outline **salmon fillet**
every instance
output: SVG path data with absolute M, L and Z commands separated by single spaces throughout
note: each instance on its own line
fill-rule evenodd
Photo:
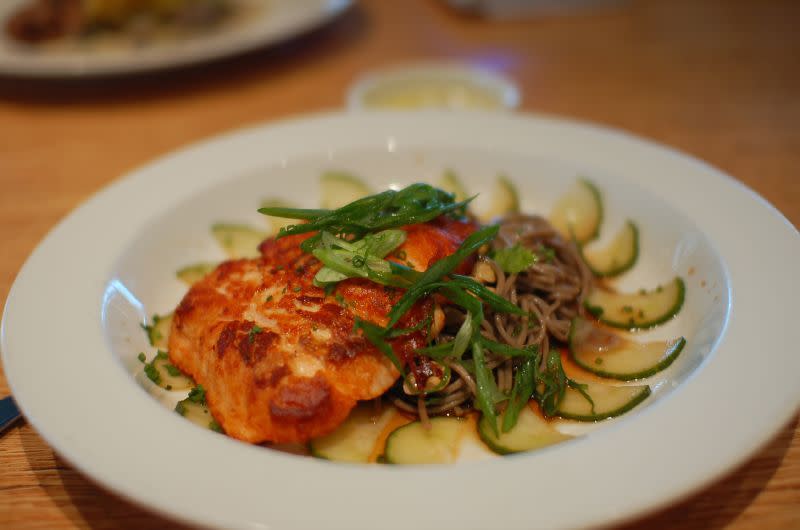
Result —
M 332 431 L 343 422 L 357 401 L 377 398 L 392 386 L 400 374 L 388 358 L 352 328 L 356 317 L 384 326 L 392 306 L 402 297 L 403 290 L 385 287 L 360 278 L 341 281 L 333 293 L 327 294 L 311 282 L 322 264 L 298 247 L 309 234 L 268 240 L 261 244 L 261 258 L 226 261 L 192 287 L 175 310 L 169 340 L 170 361 L 205 388 L 207 403 L 215 419 L 230 436 L 248 442 L 304 442 Z M 442 218 L 431 223 L 406 227 L 408 239 L 391 257 L 421 270 L 453 252 L 474 229 L 474 225 Z M 392 340 L 392 347 L 399 359 L 410 360 L 414 350 L 427 344 L 426 328 Z M 402 319 L 400 327 L 414 327 L 432 314 L 434 303 L 428 299 L 418 302 Z

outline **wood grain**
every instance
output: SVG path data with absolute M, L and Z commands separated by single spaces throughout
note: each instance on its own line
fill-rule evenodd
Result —
M 146 76 L 79 81 L 31 81 L 0 77 L 0 235 L 4 248 L 0 256 L 0 299 L 5 299 L 17 272 L 36 244 L 57 221 L 91 194 L 129 170 L 182 145 L 233 128 L 301 113 L 342 106 L 346 86 L 362 71 L 392 63 L 431 58 L 461 59 L 499 70 L 520 83 L 525 111 L 552 113 L 618 127 L 681 149 L 726 171 L 773 203 L 796 227 L 800 221 L 800 36 L 800 2 L 793 0 L 640 0 L 594 13 L 499 22 L 458 16 L 435 0 L 369 0 L 324 29 L 281 46 L 213 64 Z M 180 528 L 99 488 L 59 459 L 30 426 L 22 423 L 0 439 L 0 528 Z M 800 429 L 796 418 L 756 455 L 720 481 L 665 510 L 622 527 L 628 529 L 800 529 Z M 0 396 L 10 391 L 0 371 Z

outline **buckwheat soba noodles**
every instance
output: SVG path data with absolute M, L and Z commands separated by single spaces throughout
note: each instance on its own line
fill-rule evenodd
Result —
M 481 333 L 486 338 L 518 348 L 535 345 L 542 354 L 541 359 L 544 364 L 553 341 L 566 342 L 572 319 L 585 311 L 583 301 L 590 289 L 593 277 L 573 242 L 565 240 L 546 219 L 534 215 L 514 214 L 502 219 L 497 237 L 492 244 L 492 251 L 517 245 L 528 248 L 536 257 L 536 262 L 526 270 L 518 273 L 506 273 L 487 253 L 480 256 L 473 267 L 471 275 L 523 310 L 525 316 L 493 312 L 487 307 Z M 477 391 L 475 378 L 460 362 L 444 361 L 453 373 L 450 382 L 440 391 L 427 397 L 407 395 L 400 386 L 393 394 L 393 403 L 401 410 L 418 415 L 425 422 L 430 415 L 463 415 L 473 410 Z M 498 389 L 503 392 L 511 391 L 515 370 L 523 359 L 489 353 L 486 362 L 492 370 Z M 445 310 L 445 327 L 437 342 L 454 341 L 454 336 L 466 317 L 466 311 L 456 306 L 448 306 Z

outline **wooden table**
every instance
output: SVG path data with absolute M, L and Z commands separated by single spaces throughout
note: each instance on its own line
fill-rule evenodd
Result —
M 346 87 L 362 71 L 396 62 L 430 58 L 464 59 L 498 69 L 520 83 L 524 110 L 557 114 L 619 127 L 673 146 L 716 165 L 759 192 L 797 226 L 800 221 L 800 35 L 800 3 L 795 0 L 694 0 L 632 1 L 616 9 L 591 14 L 495 22 L 458 16 L 434 0 L 367 0 L 332 25 L 294 42 L 211 65 L 143 77 L 79 82 L 33 82 L 0 77 L 0 242 L 0 296 L 4 300 L 17 272 L 36 244 L 56 222 L 90 195 L 125 172 L 187 143 L 242 125 L 341 106 Z M 24 422 L 0 439 L 0 528 L 168 528 L 176 526 L 111 495 L 72 469 Z M 624 528 L 773 529 L 800 528 L 800 430 L 796 417 L 765 447 L 721 481 L 666 510 L 630 524 Z M 10 391 L 0 371 L 0 396 Z

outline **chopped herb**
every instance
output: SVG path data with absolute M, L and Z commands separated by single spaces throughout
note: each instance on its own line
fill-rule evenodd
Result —
M 275 268 L 276 271 L 279 271 L 284 269 L 284 265 L 277 265 Z
M 255 335 L 264 331 L 263 330 L 262 328 L 256 325 L 254 325 L 250 330 L 248 333 L 248 339 L 251 344 L 255 341 Z
M 347 305 L 346 304 L 344 297 L 340 294 L 338 293 L 335 295 L 335 299 L 338 304 L 343 307 Z
M 154 383 L 158 385 L 161 379 L 160 374 L 156 367 L 154 366 L 153 362 L 144 365 L 144 372 L 147 377 Z
M 166 369 L 170 376 L 176 377 L 182 375 L 182 372 L 176 367 L 170 363 L 164 363 L 164 368 Z
M 265 302 L 269 302 L 273 300 L 273 295 L 269 295 L 266 299 Z
M 208 428 L 213 431 L 220 433 L 224 433 L 224 431 L 219 423 L 212 419 L 208 424 Z
M 528 249 L 518 244 L 512 247 L 496 250 L 493 257 L 496 263 L 507 273 L 518 273 L 527 269 L 536 262 L 536 256 Z
M 299 292 L 303 289 L 299 286 L 295 286 L 292 290 L 294 291 L 292 292 Z
M 205 405 L 205 390 L 202 385 L 198 385 L 191 389 L 187 397 L 187 399 L 195 403 L 201 404 Z
M 632 313 L 633 311 L 633 307 L 630 305 L 625 305 L 620 309 L 625 313 Z
M 179 414 L 182 416 L 184 416 L 186 412 L 186 409 L 184 404 L 183 401 L 179 401 L 176 405 L 174 410 Z
M 137 357 L 137 358 L 140 362 L 145 363 L 146 359 L 146 357 L 144 353 L 142 352 L 140 352 Z
M 598 365 L 602 365 L 603 363 L 603 359 L 601 357 L 597 357 L 595 360 L 595 364 Z

